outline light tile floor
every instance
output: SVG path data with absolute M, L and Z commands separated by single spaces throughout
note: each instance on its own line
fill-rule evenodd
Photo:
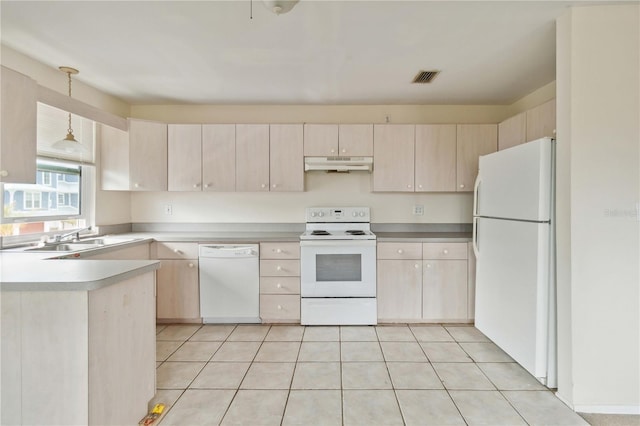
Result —
M 509 425 L 586 425 L 585 420 L 571 410 L 474 327 L 467 326 L 414 325 L 315 327 L 272 325 L 159 325 L 157 329 L 157 393 L 151 405 L 162 401 L 168 408 L 161 425 L 197 426 L 202 425 Z

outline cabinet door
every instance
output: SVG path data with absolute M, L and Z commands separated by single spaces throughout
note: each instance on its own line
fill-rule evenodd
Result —
M 526 141 L 530 141 L 545 137 L 555 137 L 556 119 L 556 105 L 555 98 L 549 101 L 527 111 L 526 116 Z
M 377 293 L 378 321 L 393 320 L 405 320 L 420 319 L 422 315 L 422 260 L 377 260 Z
M 100 129 L 100 159 L 101 187 L 104 190 L 114 190 L 129 191 L 131 179 L 130 177 L 129 138 L 128 132 L 105 125 L 99 125 Z
M 167 191 L 167 125 L 163 123 L 130 119 L 129 121 L 130 175 L 130 190 L 135 191 Z
M 524 143 L 526 140 L 526 113 L 520 113 L 501 122 L 498 126 L 498 150 L 502 150 Z
M 456 125 L 416 125 L 415 156 L 415 192 L 455 192 L 456 188 Z
M 374 125 L 374 158 L 373 181 L 373 191 L 413 192 L 414 178 L 414 139 L 415 125 Z
M 339 127 L 339 155 L 346 156 L 373 156 L 373 124 L 341 124 Z
M 235 191 L 236 185 L 236 145 L 235 136 L 236 126 L 232 124 L 215 124 L 211 125 L 202 125 L 202 169 L 203 191 L 215 191 L 228 192 Z
M 236 127 L 236 191 L 269 191 L 269 124 L 238 124 Z
M 423 319 L 440 322 L 445 321 L 467 321 L 467 260 L 424 260 L 423 289 Z
M 195 320 L 200 318 L 199 309 L 199 283 L 198 262 L 195 260 L 162 260 L 161 268 L 157 272 L 157 319 L 166 319 Z
M 2 125 L 0 129 L 0 182 L 25 183 L 36 184 L 37 98 L 37 83 L 29 77 L 2 66 L 1 71 L 0 121 Z
M 473 186 L 478 173 L 478 157 L 497 151 L 497 125 L 493 124 L 467 124 L 465 125 L 457 125 L 457 192 L 468 192 L 473 191 Z
M 334 156 L 338 155 L 338 124 L 304 124 L 304 156 Z
M 168 191 L 200 191 L 202 186 L 202 125 L 196 124 L 170 124 L 168 127 Z
M 304 169 L 303 146 L 303 126 L 299 124 L 271 124 L 270 129 L 270 177 L 271 191 L 304 191 Z

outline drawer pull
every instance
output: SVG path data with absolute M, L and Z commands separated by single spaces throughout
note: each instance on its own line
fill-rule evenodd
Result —
M 174 249 L 174 251 L 173 249 L 174 253 L 179 254 L 181 254 L 181 251 L 178 249 Z
M 404 251 L 401 249 L 399 249 L 397 250 L 398 254 L 402 254 Z
M 276 248 L 276 253 L 282 253 L 282 249 L 278 248 L 277 250 Z
M 427 268 L 431 268 L 431 264 L 427 264 L 426 266 Z
M 279 289 L 283 287 L 282 286 L 281 283 L 277 283 L 276 287 Z
M 448 254 L 449 253 L 448 249 L 444 249 L 443 252 L 444 254 Z
M 201 185 L 199 183 L 195 183 L 194 185 L 193 183 L 193 188 L 197 188 Z
M 418 269 L 420 267 L 418 266 L 420 265 L 416 264 L 415 263 L 414 268 Z
M 282 268 L 279 264 L 276 268 L 277 271 L 281 271 L 282 269 Z
M 278 310 L 282 310 L 282 306 L 280 305 L 278 305 L 277 308 Z

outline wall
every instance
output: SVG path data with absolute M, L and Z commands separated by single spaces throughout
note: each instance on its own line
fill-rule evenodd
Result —
M 577 7 L 572 9 L 558 21 L 557 83 L 558 87 L 558 222 L 559 350 L 560 372 L 558 394 L 578 411 L 640 414 L 640 222 L 638 207 L 640 196 L 640 32 L 640 5 L 630 5 Z

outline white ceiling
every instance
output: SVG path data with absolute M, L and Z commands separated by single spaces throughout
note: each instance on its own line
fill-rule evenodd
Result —
M 200 103 L 211 104 L 508 104 L 555 79 L 555 20 L 570 3 L 562 1 L 469 1 L 319 1 L 303 0 L 289 13 L 278 16 L 267 10 L 259 0 L 228 1 L 1 1 L 1 35 L 3 44 L 53 67 L 64 65 L 80 69 L 77 79 L 134 104 Z M 441 70 L 441 74 L 429 85 L 410 84 L 418 70 Z

